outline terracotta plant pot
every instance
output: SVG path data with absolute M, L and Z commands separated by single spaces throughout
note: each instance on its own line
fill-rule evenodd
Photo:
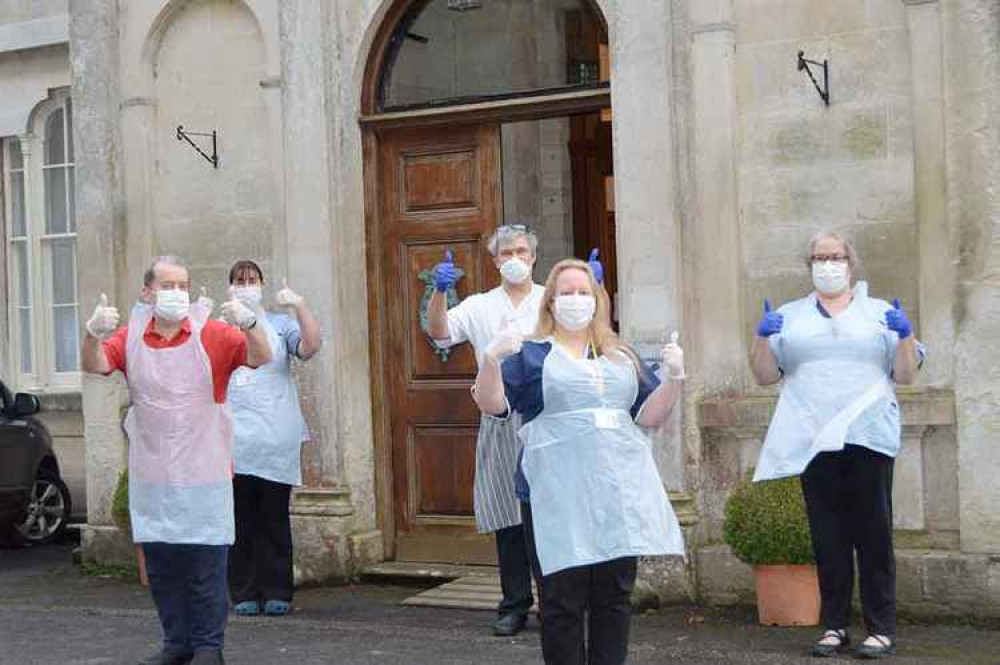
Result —
M 820 612 L 820 595 L 816 567 L 812 565 L 759 565 L 754 567 L 756 580 L 756 589 L 759 623 L 763 625 L 792 626 L 811 626 L 819 624 Z

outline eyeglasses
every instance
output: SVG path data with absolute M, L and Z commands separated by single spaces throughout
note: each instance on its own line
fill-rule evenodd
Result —
M 530 225 L 522 224 L 515 224 L 505 225 L 507 224 L 497 227 L 496 232 L 497 235 L 505 235 L 515 233 L 531 233 L 532 229 Z
M 816 254 L 810 256 L 810 263 L 819 263 L 832 262 L 837 263 L 849 261 L 849 256 L 842 254 Z

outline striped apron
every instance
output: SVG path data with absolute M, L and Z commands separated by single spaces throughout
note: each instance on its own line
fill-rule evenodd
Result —
M 522 423 L 520 414 L 514 412 L 506 419 L 499 419 L 483 413 L 477 439 L 474 487 L 474 507 L 477 529 L 480 533 L 488 533 L 521 524 L 519 505 L 515 492 L 514 479 L 517 459 L 521 444 L 517 434 Z

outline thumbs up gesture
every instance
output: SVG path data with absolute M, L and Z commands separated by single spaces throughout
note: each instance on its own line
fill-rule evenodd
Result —
M 900 340 L 908 338 L 912 333 L 912 326 L 907 316 L 905 311 L 901 306 L 900 300 L 897 298 L 893 300 L 892 309 L 888 310 L 885 315 L 885 321 L 888 328 L 898 334 Z
M 503 321 L 500 332 L 491 342 L 487 347 L 484 352 L 485 357 L 494 362 L 499 363 L 508 357 L 517 353 L 521 350 L 523 340 L 523 336 L 519 329 L 514 325 L 509 316 L 506 316 Z
M 765 298 L 763 308 L 763 315 L 757 327 L 757 336 L 765 338 L 781 332 L 783 327 L 783 315 L 772 311 L 771 301 Z
M 587 261 L 598 283 L 603 284 L 604 279 L 603 264 L 598 260 L 599 248 L 594 247 L 591 251 Z
M 215 305 L 214 300 L 208 296 L 207 288 L 203 286 L 201 288 L 201 294 L 197 301 L 197 304 L 205 308 L 210 312 L 214 309 Z
M 234 287 L 230 286 L 228 293 L 229 299 L 220 307 L 220 313 L 222 320 L 245 331 L 253 327 L 256 323 L 256 316 L 253 310 L 244 303 L 235 297 Z
M 118 328 L 120 318 L 117 308 L 113 307 L 108 304 L 108 298 L 106 294 L 102 292 L 99 302 L 94 311 L 90 319 L 86 322 L 85 327 L 87 333 L 93 337 L 100 339 L 104 339 Z
M 276 295 L 277 304 L 282 307 L 295 307 L 303 301 L 303 297 L 296 293 L 288 287 L 287 279 L 283 279 L 283 287 Z
M 437 291 L 441 292 L 445 292 L 454 285 L 457 280 L 457 275 L 451 250 L 447 250 L 445 254 L 445 260 L 435 266 L 434 271 L 434 286 Z
M 679 333 L 675 331 L 671 333 L 669 342 L 665 343 L 661 351 L 661 363 L 667 370 L 667 378 L 674 380 L 681 380 L 686 378 L 684 363 L 684 356 L 683 351 L 679 344 Z

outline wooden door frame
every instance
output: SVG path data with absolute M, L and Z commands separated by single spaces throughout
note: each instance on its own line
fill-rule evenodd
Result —
M 383 347 L 388 331 L 388 316 L 385 310 L 383 256 L 384 223 L 381 215 L 382 193 L 379 186 L 382 166 L 379 159 L 381 134 L 396 129 L 410 129 L 448 124 L 497 124 L 547 119 L 597 111 L 611 107 L 611 87 L 536 95 L 528 95 L 486 102 L 400 112 L 380 113 L 377 104 L 381 72 L 393 30 L 411 6 L 421 0 L 398 0 L 385 15 L 371 48 L 362 83 L 361 112 L 358 119 L 362 135 L 366 266 L 369 325 L 369 374 L 371 383 L 374 480 L 377 528 L 382 532 L 385 559 L 394 559 L 396 554 L 395 514 L 393 481 L 394 471 L 390 424 L 391 408 L 388 392 L 390 378 Z M 598 7 L 597 14 L 605 21 Z

